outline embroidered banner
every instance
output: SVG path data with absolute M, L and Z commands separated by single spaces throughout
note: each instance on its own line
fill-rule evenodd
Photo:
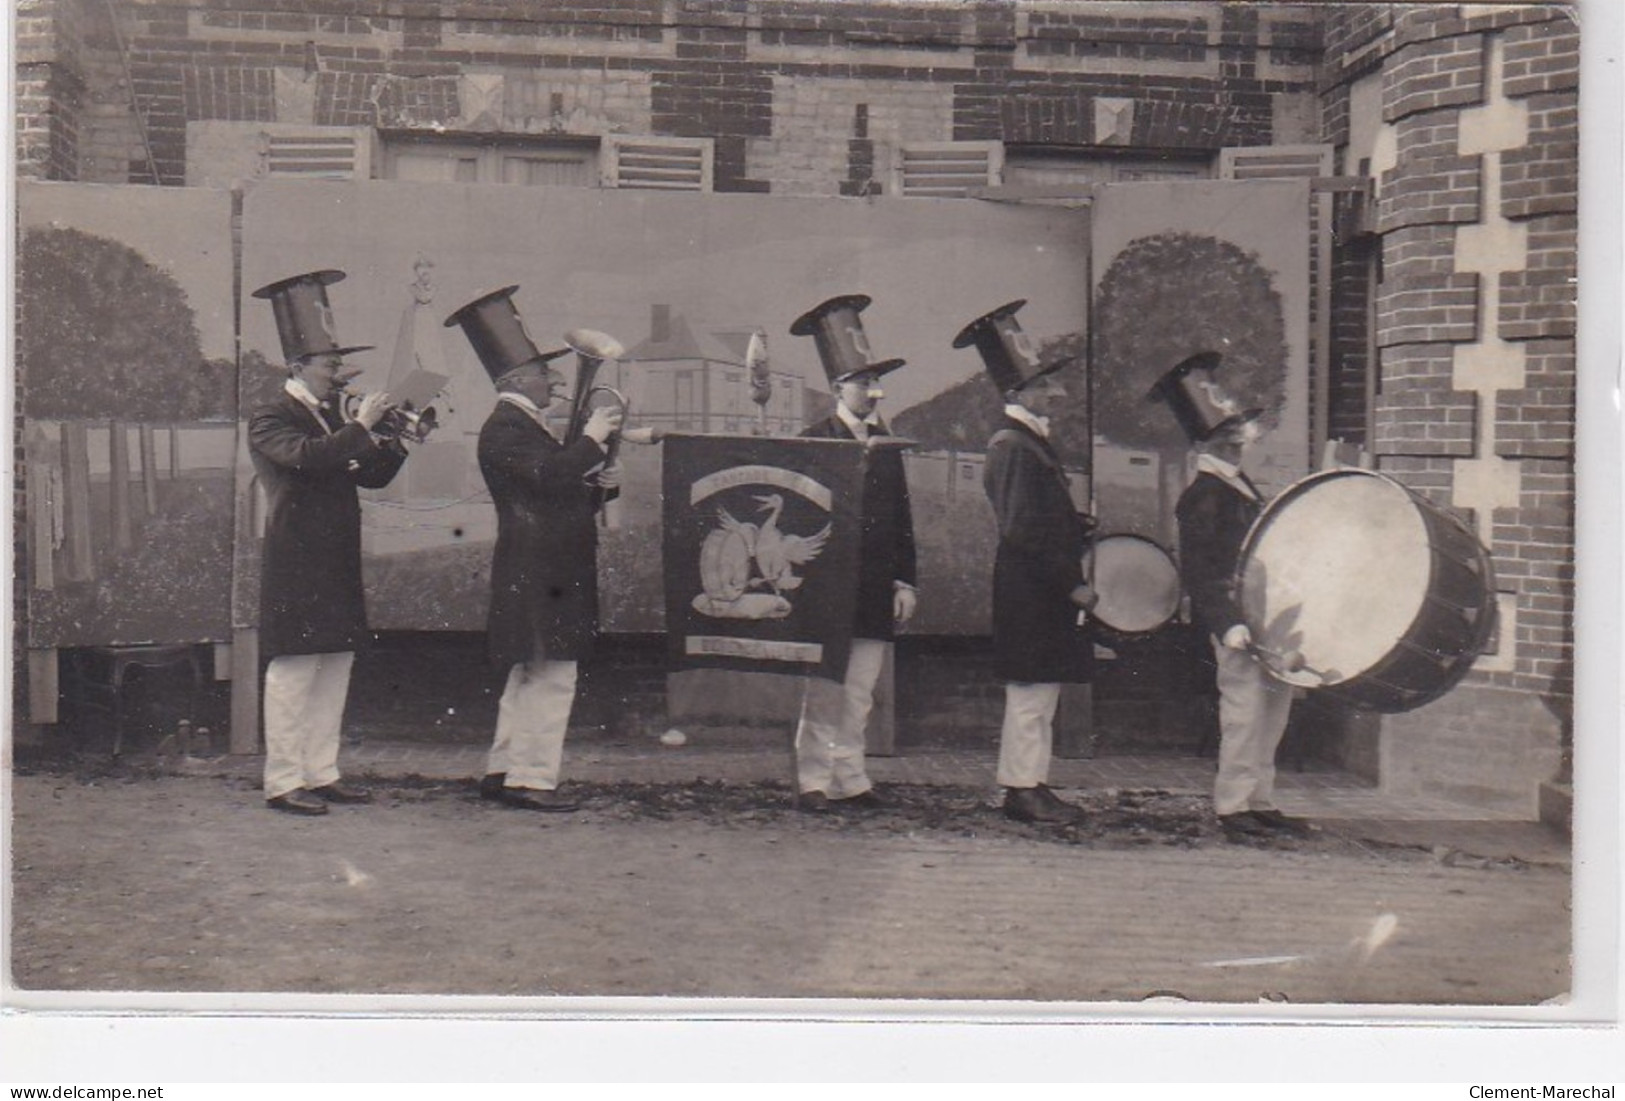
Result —
M 663 459 L 664 583 L 670 656 L 675 668 L 711 667 L 770 672 L 806 672 L 838 679 L 844 678 L 856 599 L 864 456 L 862 444 L 844 441 L 704 435 L 666 437 Z

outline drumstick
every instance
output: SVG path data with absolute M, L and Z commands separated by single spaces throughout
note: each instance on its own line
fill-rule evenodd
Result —
M 1315 677 L 1323 683 L 1334 678 L 1330 671 L 1320 671 L 1309 667 L 1301 651 L 1290 649 L 1279 651 L 1272 650 L 1251 641 L 1247 647 L 1248 652 L 1268 666 L 1289 674 L 1302 672 Z

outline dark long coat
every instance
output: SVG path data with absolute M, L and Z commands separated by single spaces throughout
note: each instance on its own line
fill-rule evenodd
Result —
M 860 566 L 854 636 L 890 641 L 895 636 L 894 603 L 895 581 L 902 581 L 911 586 L 917 584 L 917 557 L 911 507 L 901 449 L 889 447 L 870 451 L 867 457 L 863 503 L 863 521 L 860 544 Z M 854 435 L 838 416 L 831 416 L 807 428 L 801 435 L 810 438 L 854 440 Z M 891 434 L 882 427 L 870 428 L 874 435 L 883 436 Z
M 585 435 L 566 448 L 519 406 L 501 400 L 483 425 L 478 442 L 478 463 L 497 510 L 498 534 L 492 562 L 487 644 L 492 663 L 502 669 L 536 658 L 579 661 L 589 656 L 599 626 L 596 511 L 603 494 L 585 478 L 605 461 L 605 450 Z
M 1248 497 L 1219 476 L 1202 470 L 1183 492 L 1175 508 L 1179 529 L 1181 581 L 1190 599 L 1192 618 L 1205 631 L 1222 638 L 1228 629 L 1244 620 L 1235 598 L 1234 577 L 1240 550 L 1251 525 L 1261 511 L 1261 501 Z
M 1078 607 L 1071 602 L 1070 593 L 1084 581 L 1082 561 L 1093 525 L 1075 509 L 1063 467 L 1049 443 L 1020 422 L 1008 417 L 989 442 L 983 482 L 997 521 L 998 537 L 993 585 L 992 610 L 996 674 L 1003 680 L 1025 683 L 1081 683 L 1093 679 L 1093 630 L 1078 623 Z
M 285 391 L 279 398 L 254 410 L 248 428 L 250 456 L 269 503 L 261 568 L 259 645 L 263 657 L 353 651 L 369 642 L 362 577 L 359 487 L 378 488 L 390 483 L 406 458 L 397 444 L 379 445 L 360 423 L 336 425 L 329 414 L 329 433 L 306 406 Z

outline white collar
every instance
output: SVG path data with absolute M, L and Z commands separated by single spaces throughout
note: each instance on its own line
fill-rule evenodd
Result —
M 286 380 L 284 390 L 307 409 L 327 435 L 333 434 L 333 430 L 321 411 L 326 407 L 325 403 L 318 401 L 306 383 L 301 379 L 291 377 Z
M 1205 451 L 1197 454 L 1197 471 L 1206 472 L 1218 477 L 1251 499 L 1258 500 L 1259 495 L 1252 485 L 1246 480 L 1238 466 L 1221 459 Z
M 867 418 L 859 418 L 841 402 L 837 400 L 835 409 L 837 417 L 841 420 L 857 439 L 864 440 L 874 431 L 880 428 L 880 422 L 877 412 L 872 412 Z
M 294 377 L 289 377 L 285 382 L 284 390 L 313 411 L 321 409 L 324 403 L 317 399 L 306 383 L 301 379 Z
M 1040 417 L 1017 403 L 1009 403 L 1004 406 L 1005 415 L 1028 427 L 1042 438 L 1047 440 L 1050 433 L 1050 419 L 1046 417 Z
M 541 427 L 556 439 L 560 437 L 550 423 L 544 410 L 528 397 L 515 391 L 501 391 L 498 396 L 498 401 L 505 402 L 516 406 L 528 415 Z

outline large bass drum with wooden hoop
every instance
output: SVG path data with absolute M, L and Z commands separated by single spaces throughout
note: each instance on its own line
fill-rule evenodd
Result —
M 1391 478 L 1364 469 L 1340 469 L 1316 473 L 1289 486 L 1263 509 L 1242 545 L 1236 576 L 1238 600 L 1261 659 L 1279 679 L 1379 712 L 1403 712 L 1439 698 L 1464 676 L 1491 636 L 1495 621 L 1495 587 L 1491 557 L 1471 531 L 1447 513 Z
M 1096 538 L 1084 562 L 1084 571 L 1100 601 L 1090 614 L 1105 627 L 1122 635 L 1142 635 L 1158 629 L 1173 619 L 1180 608 L 1181 586 L 1177 567 L 1170 555 L 1152 540 L 1134 534 L 1113 534 Z

